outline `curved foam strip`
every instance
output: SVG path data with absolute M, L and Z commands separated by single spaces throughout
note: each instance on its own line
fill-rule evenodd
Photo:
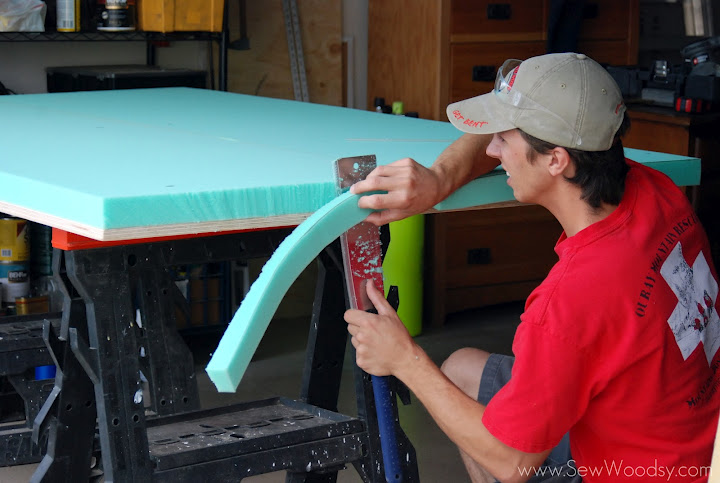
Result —
M 207 374 L 220 392 L 234 392 L 243 376 L 245 371 L 284 295 L 303 270 L 325 247 L 350 228 L 364 220 L 373 210 L 359 208 L 357 204 L 359 196 L 348 191 L 326 204 L 297 227 L 279 246 L 263 268 L 261 273 L 250 289 L 230 323 L 206 368 Z

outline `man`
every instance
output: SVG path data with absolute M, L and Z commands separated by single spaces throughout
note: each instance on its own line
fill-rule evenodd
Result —
M 555 248 L 559 260 L 539 287 L 529 297 L 512 345 L 515 359 L 470 348 L 455 351 L 439 369 L 415 343 L 378 290 L 368 283 L 368 294 L 378 310 L 377 315 L 351 310 L 345 316 L 359 367 L 375 375 L 395 375 L 409 387 L 460 450 L 472 481 L 581 481 L 592 482 L 639 481 L 704 481 L 708 475 L 720 399 L 716 393 L 720 382 L 720 320 L 717 314 L 718 285 L 706 236 L 683 193 L 664 174 L 624 159 L 620 137 L 628 127 L 623 101 L 617 85 L 602 67 L 582 54 L 553 54 L 503 64 L 491 93 L 447 106 L 448 118 L 465 133 L 427 169 L 408 159 L 379 168 L 352 189 L 357 193 L 380 189 L 388 194 L 361 197 L 360 206 L 384 210 L 367 217 L 370 222 L 381 224 L 425 211 L 461 185 L 501 164 L 518 201 L 543 205 L 557 218 L 564 230 Z M 562 473 L 544 471 L 559 462 Z M 569 432 L 570 453 L 561 443 Z

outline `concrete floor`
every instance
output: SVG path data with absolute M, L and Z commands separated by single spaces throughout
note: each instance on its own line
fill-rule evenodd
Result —
M 297 397 L 299 393 L 307 332 L 307 320 L 281 319 L 272 322 L 236 393 L 232 394 L 218 394 L 204 372 L 204 366 L 217 342 L 212 337 L 194 338 L 188 341 L 195 358 L 202 407 L 215 407 L 242 401 L 250 401 L 276 396 Z M 523 303 L 513 303 L 450 315 L 442 328 L 427 328 L 415 339 L 438 365 L 455 350 L 467 346 L 482 348 L 491 352 L 510 353 L 512 338 L 523 307 Z M 411 405 L 399 407 L 401 425 L 416 449 L 421 482 L 463 483 L 469 481 L 455 447 L 438 428 L 422 405 L 413 397 Z M 348 355 L 345 362 L 339 405 L 339 412 L 354 416 L 355 408 L 352 368 L 353 362 Z M 0 483 L 27 482 L 37 465 L 20 466 L 0 468 Z M 242 480 L 251 483 L 284 482 L 284 471 L 247 478 Z M 350 466 L 339 474 L 338 481 L 342 483 L 361 481 L 354 469 Z

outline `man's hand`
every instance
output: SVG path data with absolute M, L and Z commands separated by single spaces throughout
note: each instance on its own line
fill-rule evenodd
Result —
M 367 221 L 379 226 L 425 212 L 442 199 L 441 188 L 441 180 L 436 172 L 421 165 L 410 158 L 405 158 L 383 166 L 379 166 L 370 173 L 365 180 L 360 181 L 351 187 L 351 191 L 356 194 L 372 191 L 386 191 L 388 194 L 377 194 L 361 197 L 358 204 L 362 208 L 382 210 L 369 215 Z
M 379 314 L 374 314 L 359 310 L 347 310 L 344 317 L 348 325 L 348 332 L 352 335 L 351 342 L 356 350 L 356 362 L 358 366 L 370 374 L 378 376 L 394 375 L 399 368 L 415 359 L 415 344 L 408 332 L 394 310 L 374 284 L 369 279 L 366 285 L 369 298 Z

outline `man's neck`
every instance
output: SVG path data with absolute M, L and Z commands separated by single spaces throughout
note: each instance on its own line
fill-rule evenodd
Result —
M 563 193 L 554 200 L 546 203 L 542 203 L 555 217 L 561 225 L 567 237 L 572 237 L 587 227 L 604 219 L 612 213 L 618 206 L 604 203 L 598 208 L 593 208 L 580 198 L 580 189 L 567 191 Z
M 567 236 L 569 237 L 574 235 L 593 224 L 602 220 L 609 216 L 617 207 L 616 205 L 603 204 L 600 208 L 595 209 L 586 205 L 586 209 L 584 215 L 579 217 L 571 222 L 568 227 L 563 226 Z

